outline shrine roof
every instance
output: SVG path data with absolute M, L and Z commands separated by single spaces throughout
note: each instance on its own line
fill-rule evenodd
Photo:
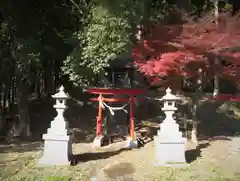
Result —
M 120 56 L 115 59 L 109 61 L 109 68 L 131 68 L 133 64 L 133 59 L 129 57 L 124 56 Z

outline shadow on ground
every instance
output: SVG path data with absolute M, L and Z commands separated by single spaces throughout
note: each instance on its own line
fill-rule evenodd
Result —
M 197 158 L 201 157 L 201 150 L 208 147 L 209 145 L 210 147 L 210 143 L 206 142 L 208 143 L 203 143 L 198 145 L 197 147 L 186 151 L 185 153 L 186 161 L 187 163 L 191 163 L 195 161 L 196 159 L 197 161 Z
M 74 166 L 78 164 L 78 163 L 91 161 L 103 159 L 106 159 L 119 154 L 124 151 L 128 151 L 132 149 L 126 148 L 122 148 L 116 151 L 102 152 L 89 153 L 85 153 L 74 155 L 72 156 L 71 161 L 71 165 Z
M 12 153 L 16 152 L 20 153 L 24 152 L 39 151 L 42 149 L 43 143 L 44 142 L 22 142 L 18 141 L 17 143 L 13 143 L 9 144 L 10 143 L 1 144 L 0 147 L 0 153 Z

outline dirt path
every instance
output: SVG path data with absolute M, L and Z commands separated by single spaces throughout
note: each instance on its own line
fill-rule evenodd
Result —
M 109 158 L 102 159 L 101 161 L 92 165 L 91 166 L 92 171 L 91 175 L 95 175 L 99 180 L 135 180 L 137 181 L 154 180 L 160 176 L 165 177 L 172 181 L 183 180 L 191 180 L 195 177 L 195 180 L 205 180 L 210 177 L 218 176 L 221 172 L 222 177 L 233 177 L 240 173 L 239 169 L 240 163 L 239 161 L 240 157 L 240 151 L 238 150 L 240 147 L 240 138 L 233 138 L 233 141 L 222 140 L 218 140 L 209 142 L 210 145 L 208 146 L 208 141 L 203 141 L 200 146 L 207 147 L 202 149 L 200 156 L 194 161 L 184 168 L 179 170 L 173 170 L 165 168 L 154 167 L 155 153 L 153 142 L 149 143 L 145 147 L 138 150 L 126 151 L 121 152 Z M 191 150 L 192 146 L 193 145 L 189 144 L 187 149 Z
M 155 151 L 153 142 L 148 143 L 142 148 L 134 150 L 129 150 L 121 149 L 124 147 L 124 143 L 117 143 L 105 148 L 96 149 L 92 148 L 91 144 L 73 144 L 73 151 L 76 155 L 76 165 L 67 167 L 36 168 L 35 165 L 36 161 L 39 156 L 41 148 L 35 149 L 42 144 L 37 142 L 34 146 L 35 150 L 26 152 L 20 152 L 20 150 L 16 150 L 9 153 L 0 153 L 0 162 L 9 175 L 0 180 L 6 180 L 10 175 L 23 176 L 30 176 L 44 177 L 52 175 L 61 175 L 70 177 L 77 181 L 87 181 L 91 179 L 99 181 L 117 180 L 130 181 L 155 181 L 159 180 L 170 181 L 186 181 L 190 180 L 205 181 L 209 178 L 218 176 L 230 178 L 238 176 L 240 177 L 240 138 L 230 138 L 233 140 L 223 140 L 211 141 L 209 146 L 207 141 L 202 141 L 200 145 L 202 147 L 200 156 L 194 161 L 181 169 L 175 169 L 159 167 L 154 167 Z M 192 146 L 188 143 L 188 149 L 191 150 Z

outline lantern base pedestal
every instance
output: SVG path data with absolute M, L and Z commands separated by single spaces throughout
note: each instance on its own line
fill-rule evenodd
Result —
M 45 134 L 43 135 L 44 143 L 44 148 L 43 155 L 39 160 L 37 163 L 37 166 L 45 166 L 64 165 L 68 165 L 70 164 L 70 160 L 72 156 L 72 144 L 70 139 L 70 135 L 53 135 Z
M 139 148 L 139 143 L 137 139 L 132 140 L 132 138 L 128 138 L 126 142 L 126 148 L 133 148 L 131 149 Z
M 103 145 L 104 136 L 102 135 L 98 136 L 96 136 L 93 142 L 93 146 L 96 147 L 102 147 Z
M 155 136 L 154 139 L 156 151 L 156 162 L 153 164 L 157 166 L 161 166 L 174 167 L 183 166 L 186 164 L 185 151 L 185 147 L 186 139 L 184 138 L 169 139 L 161 137 L 162 136 Z

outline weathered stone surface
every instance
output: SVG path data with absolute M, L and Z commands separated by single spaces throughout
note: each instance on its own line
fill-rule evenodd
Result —
M 158 137 L 159 136 L 155 137 L 156 153 L 157 160 L 155 164 L 158 165 L 164 165 L 166 164 L 170 166 L 172 165 L 172 166 L 184 164 L 186 162 L 185 155 L 185 139 L 173 140 L 164 140 L 160 138 Z
M 51 125 L 46 134 L 43 135 L 44 143 L 44 149 L 42 157 L 39 160 L 37 164 L 38 166 L 51 165 L 66 165 L 70 164 L 70 159 L 72 155 L 72 145 L 71 141 L 70 136 L 68 133 L 68 124 L 64 119 L 63 113 L 67 107 L 65 106 L 67 98 L 68 100 L 68 95 L 65 94 L 64 89 L 62 86 L 57 94 L 51 96 L 56 99 L 56 104 L 53 106 L 55 107 L 58 114 L 57 115 L 51 123 Z
M 160 100 L 164 100 L 164 106 L 161 110 L 165 112 L 166 117 L 163 121 L 160 126 L 161 130 L 158 130 L 157 136 L 154 137 L 154 141 L 156 150 L 156 160 L 155 165 L 170 166 L 182 165 L 182 164 L 186 163 L 185 154 L 185 147 L 186 139 L 182 137 L 182 133 L 179 130 L 179 126 L 174 119 L 173 116 L 174 112 L 178 109 L 175 106 L 175 101 L 180 99 L 172 94 L 171 95 L 171 90 L 169 87 L 166 91 L 166 95 Z
M 133 140 L 129 139 L 126 141 L 126 147 L 129 148 L 133 148 L 131 149 L 138 148 L 139 148 L 139 144 L 137 139 Z
M 45 139 L 43 156 L 39 159 L 38 163 L 39 167 L 41 165 L 66 165 L 70 164 L 71 152 L 71 143 L 69 140 L 69 136 L 61 136 L 63 137 L 57 136 L 46 135 L 48 134 L 44 135 L 44 139 Z
M 103 146 L 103 142 L 104 136 L 100 135 L 102 136 L 96 136 L 93 142 L 93 146 L 95 147 L 99 147 Z

